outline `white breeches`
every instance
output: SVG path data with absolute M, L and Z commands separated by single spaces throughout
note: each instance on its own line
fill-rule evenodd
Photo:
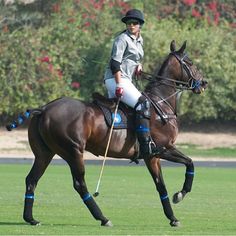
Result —
M 122 87 L 124 90 L 123 96 L 121 97 L 121 101 L 133 108 L 134 108 L 138 101 L 138 100 L 142 95 L 141 93 L 134 85 L 129 79 L 121 79 L 121 83 L 119 83 L 120 87 Z M 116 83 L 114 78 L 110 78 L 112 79 L 106 79 L 105 81 L 105 85 L 108 91 L 108 97 L 110 98 L 114 98 L 116 97 L 115 93 L 116 87 Z

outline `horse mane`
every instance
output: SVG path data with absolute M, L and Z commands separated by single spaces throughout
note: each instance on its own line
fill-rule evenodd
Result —
M 164 60 L 164 61 L 159 68 L 158 66 L 154 71 L 154 75 L 162 75 L 164 70 L 165 69 L 169 59 L 169 54 Z
M 156 67 L 154 70 L 153 74 L 154 78 L 156 76 L 161 76 L 163 73 L 168 63 L 169 59 L 169 54 L 164 60 L 162 64 L 161 65 Z M 152 91 L 153 94 L 153 90 L 155 87 L 155 91 L 158 86 L 156 85 L 160 85 L 160 80 L 162 79 L 159 79 L 153 78 L 147 85 L 145 88 L 145 91 L 148 92 Z

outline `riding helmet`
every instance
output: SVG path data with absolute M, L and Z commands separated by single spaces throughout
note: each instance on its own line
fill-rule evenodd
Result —
M 135 19 L 139 21 L 141 25 L 145 23 L 144 18 L 144 17 L 143 13 L 139 10 L 135 9 L 133 9 L 129 10 L 126 14 L 121 20 L 121 21 L 125 23 L 129 20 L 131 19 Z

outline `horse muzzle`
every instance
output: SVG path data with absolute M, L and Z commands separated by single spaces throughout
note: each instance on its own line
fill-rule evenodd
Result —
M 193 87 L 192 91 L 197 94 L 200 94 L 204 92 L 207 87 L 208 83 L 206 80 L 202 80 L 200 81 L 197 82 L 199 83 L 195 84 L 197 85 Z

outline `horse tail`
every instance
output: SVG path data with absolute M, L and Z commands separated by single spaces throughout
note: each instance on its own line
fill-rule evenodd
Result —
M 37 109 L 27 109 L 23 114 L 19 114 L 16 120 L 15 120 L 11 123 L 7 125 L 6 124 L 6 129 L 9 131 L 11 131 L 16 128 L 20 126 L 24 123 L 25 123 L 26 120 L 31 119 L 29 118 L 35 115 L 41 115 L 43 110 L 44 109 L 39 108 L 35 108 Z

